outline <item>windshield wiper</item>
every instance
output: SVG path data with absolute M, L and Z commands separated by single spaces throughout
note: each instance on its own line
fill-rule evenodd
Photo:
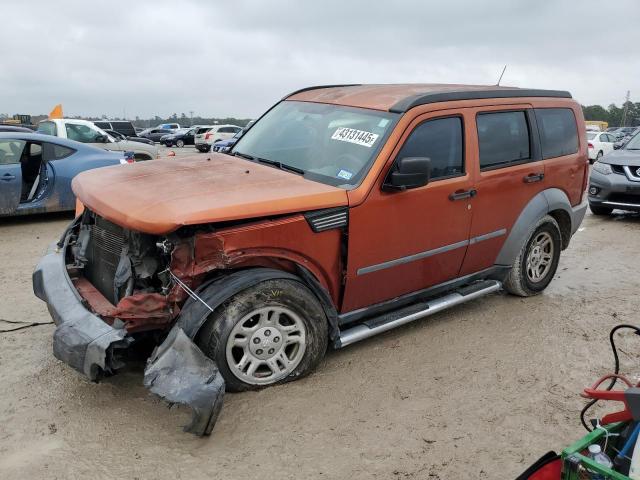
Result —
M 253 156 L 243 153 L 236 151 L 235 150 L 232 154 L 232 155 L 241 157 L 249 160 L 254 161 L 256 160 Z
M 259 162 L 274 166 L 282 170 L 288 171 L 302 175 L 304 175 L 305 171 L 297 167 L 284 164 L 278 161 L 260 158 L 256 158 Z

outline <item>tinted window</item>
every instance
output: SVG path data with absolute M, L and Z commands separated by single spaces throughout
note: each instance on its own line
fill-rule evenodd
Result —
M 477 122 L 480 162 L 481 169 L 504 166 L 525 161 L 530 158 L 530 144 L 528 124 L 526 119 L 525 112 L 520 111 L 516 112 L 507 112 L 485 113 L 477 115 Z
M 25 140 L 12 140 L 10 139 L 6 140 L 2 139 L 4 140 L 0 140 L 0 165 L 13 164 L 19 163 L 24 149 L 26 144 Z
M 44 121 L 39 123 L 38 128 L 38 132 L 50 135 L 55 136 L 57 135 L 57 131 L 56 124 L 53 122 L 48 121 Z
M 458 117 L 451 117 L 426 121 L 414 129 L 404 144 L 396 158 L 413 157 L 427 157 L 431 159 L 431 179 L 435 179 L 460 175 L 464 172 L 463 159 L 463 145 L 462 120 Z
M 222 127 L 220 128 L 219 128 L 218 132 L 223 133 L 232 133 L 236 131 L 231 127 Z
M 207 132 L 212 129 L 210 128 L 212 127 L 205 127 L 203 128 L 198 128 L 196 132 L 196 134 L 202 134 Z
M 551 108 L 547 109 L 535 109 L 536 118 L 540 135 L 542 154 L 544 159 L 576 153 L 578 150 L 578 135 L 575 117 L 571 109 L 561 108 Z
M 93 122 L 95 123 L 93 124 L 102 129 L 108 130 L 111 129 L 111 124 L 108 122 Z
M 71 148 L 46 142 L 42 144 L 43 152 L 43 161 L 59 160 L 68 157 L 77 151 Z
M 121 121 L 117 121 L 115 122 L 110 122 L 113 130 L 115 130 L 122 134 L 126 136 L 136 136 L 135 129 L 131 122 Z

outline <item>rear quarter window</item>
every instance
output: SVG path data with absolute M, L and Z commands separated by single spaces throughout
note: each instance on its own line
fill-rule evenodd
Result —
M 572 110 L 568 108 L 545 108 L 543 109 L 534 109 L 539 132 L 543 159 L 557 157 L 576 153 L 578 150 L 578 134 L 575 116 Z

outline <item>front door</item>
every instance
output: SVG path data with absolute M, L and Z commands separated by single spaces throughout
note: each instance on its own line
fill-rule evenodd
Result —
M 464 141 L 464 133 L 468 128 L 466 119 L 458 112 L 440 112 L 427 114 L 417 117 L 408 128 L 394 151 L 394 159 L 409 157 L 428 157 L 431 161 L 431 180 L 426 186 L 404 191 L 390 192 L 381 190 L 384 174 L 362 205 L 350 209 L 349 222 L 347 278 L 341 312 L 348 312 L 438 284 L 457 277 L 467 249 L 471 219 L 472 176 L 468 168 L 468 142 Z
M 19 205 L 21 199 L 22 187 L 22 182 L 21 159 L 26 143 L 24 140 L 2 139 L 0 141 L 0 215 L 8 215 L 14 212 Z
M 508 111 L 501 107 L 474 109 L 475 125 L 469 131 L 470 143 L 475 145 L 471 160 L 480 165 L 474 184 L 477 194 L 473 201 L 474 214 L 471 227 L 470 244 L 460 274 L 461 276 L 477 272 L 492 267 L 517 218 L 531 199 L 545 188 L 545 168 L 539 147 L 536 122 L 530 105 L 511 105 Z

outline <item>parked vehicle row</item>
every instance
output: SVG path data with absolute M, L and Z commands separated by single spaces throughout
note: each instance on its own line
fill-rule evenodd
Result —
M 196 149 L 201 152 L 209 152 L 214 144 L 219 141 L 232 138 L 233 136 L 242 131 L 242 127 L 231 125 L 212 125 L 208 126 L 201 126 L 196 132 L 194 141 Z

